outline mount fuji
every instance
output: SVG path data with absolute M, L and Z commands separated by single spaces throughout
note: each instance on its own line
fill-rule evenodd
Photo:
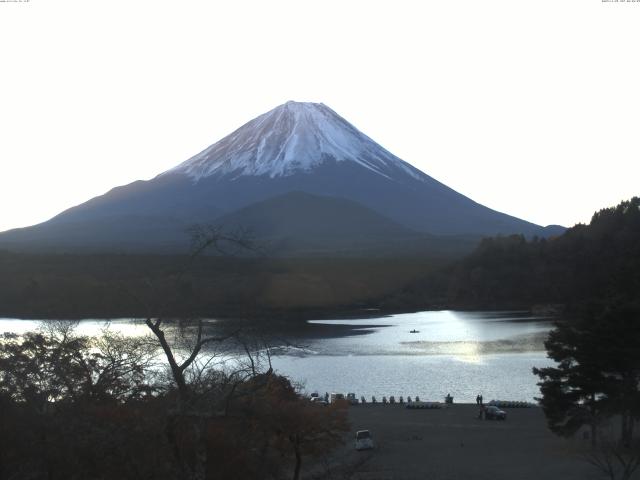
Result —
M 187 228 L 196 222 L 251 229 L 257 237 L 269 240 L 280 253 L 290 251 L 355 250 L 385 247 L 402 248 L 409 244 L 444 244 L 453 236 L 475 237 L 499 234 L 547 235 L 562 232 L 562 227 L 543 227 L 485 207 L 444 185 L 383 148 L 322 103 L 287 102 L 254 119 L 186 161 L 148 181 L 138 181 L 119 187 L 68 210 L 41 224 L 0 234 L 0 247 L 65 251 L 182 251 L 188 243 Z

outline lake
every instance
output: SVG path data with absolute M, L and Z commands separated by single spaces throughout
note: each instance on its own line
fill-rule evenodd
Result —
M 542 367 L 554 364 L 546 355 L 543 343 L 552 325 L 552 319 L 518 312 L 484 312 L 429 311 L 357 319 L 308 320 L 303 329 L 296 328 L 295 333 L 279 332 L 280 337 L 286 336 L 292 344 L 277 348 L 272 363 L 276 370 L 303 385 L 307 392 L 354 392 L 370 401 L 374 394 L 380 402 L 382 396 L 420 396 L 421 400 L 441 400 L 449 392 L 458 402 L 474 402 L 477 394 L 481 393 L 486 401 L 496 399 L 533 401 L 539 394 L 536 377 L 530 372 L 533 366 Z M 109 321 L 111 328 L 128 335 L 143 335 L 149 332 L 141 321 L 123 319 Z M 0 332 L 8 331 L 19 333 L 38 328 L 39 322 L 30 320 L 0 319 Z M 98 334 L 105 324 L 104 320 L 83 320 L 78 327 L 78 332 L 86 335 Z

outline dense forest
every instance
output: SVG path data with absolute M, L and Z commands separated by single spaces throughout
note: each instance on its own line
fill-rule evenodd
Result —
M 473 253 L 452 265 L 431 272 L 387 299 L 385 304 L 391 306 L 412 305 L 416 308 L 437 304 L 460 308 L 521 308 L 525 309 L 548 306 L 580 305 L 590 302 L 638 299 L 640 292 L 640 198 L 635 197 L 616 206 L 595 212 L 589 225 L 579 224 L 569 229 L 562 235 L 549 239 L 537 238 L 527 239 L 519 235 L 484 238 Z
M 331 314 L 340 311 L 353 311 L 377 304 L 378 299 L 388 295 L 433 269 L 440 268 L 449 260 L 425 258 L 405 258 L 392 261 L 382 258 L 295 258 L 287 259 L 202 256 L 192 260 L 187 256 L 150 255 L 53 255 L 0 252 L 0 316 L 23 318 L 93 318 L 143 317 L 151 314 L 223 316 L 252 318 Z

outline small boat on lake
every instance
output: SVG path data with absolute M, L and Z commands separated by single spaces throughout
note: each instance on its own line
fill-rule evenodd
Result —
M 409 333 L 421 333 L 417 330 L 413 329 L 412 331 L 411 329 Z

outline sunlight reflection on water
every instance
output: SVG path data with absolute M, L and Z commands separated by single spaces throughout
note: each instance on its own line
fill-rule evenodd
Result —
M 515 399 L 532 401 L 540 393 L 531 370 L 533 366 L 545 366 L 553 364 L 546 356 L 543 343 L 552 325 L 552 319 L 518 312 L 468 312 L 440 311 L 393 315 L 379 318 L 336 320 L 313 320 L 310 324 L 366 325 L 370 333 L 363 335 L 348 335 L 343 337 L 311 340 L 306 346 L 313 355 L 287 355 L 275 357 L 274 364 L 280 371 L 304 383 L 308 391 L 353 391 L 368 398 L 375 394 L 380 399 L 382 395 L 410 395 L 439 400 L 449 392 L 460 401 L 473 402 L 477 394 L 482 392 L 485 398 Z
M 494 398 L 532 401 L 538 395 L 537 378 L 531 373 L 532 366 L 545 366 L 553 364 L 546 356 L 543 343 L 552 325 L 551 319 L 514 312 L 469 312 L 441 311 L 437 312 L 421 312 L 362 319 L 309 320 L 309 331 L 294 339 L 295 346 L 283 346 L 277 350 L 272 362 L 275 368 L 295 381 L 305 383 L 307 391 L 332 392 L 355 392 L 366 397 L 388 395 L 418 395 L 424 399 L 440 400 L 449 392 L 459 401 L 473 402 L 479 392 L 487 399 Z M 83 320 L 78 324 L 77 333 L 87 335 L 98 335 L 107 324 L 113 330 L 129 336 L 146 335 L 150 332 L 142 320 L 118 319 L 109 321 L 99 320 Z M 19 333 L 37 329 L 41 322 L 32 320 L 0 319 L 0 332 L 9 331 Z M 347 325 L 355 327 L 344 335 L 319 338 L 311 334 L 316 325 Z

